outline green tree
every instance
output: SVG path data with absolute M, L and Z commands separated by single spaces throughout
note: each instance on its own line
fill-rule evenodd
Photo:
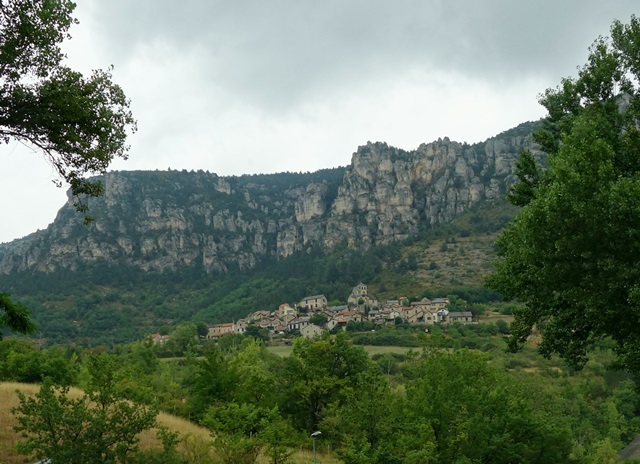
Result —
M 198 344 L 197 332 L 197 328 L 196 324 L 188 322 L 183 322 L 178 324 L 170 336 L 167 347 L 173 352 L 174 356 L 181 356 Z
M 4 293 L 0 293 L 0 340 L 2 340 L 2 329 L 7 328 L 15 332 L 26 334 L 30 334 L 35 332 L 36 326 L 31 322 L 29 310 L 24 306 L 18 302 L 13 302 L 8 294 Z
M 486 356 L 466 349 L 451 353 L 440 351 L 430 353 L 426 359 L 418 361 L 412 374 L 413 378 L 406 385 L 407 392 L 405 417 L 412 425 L 405 430 L 404 445 L 407 455 L 405 462 L 487 462 L 496 463 L 531 462 L 546 463 L 567 462 L 570 450 L 569 430 L 556 408 L 545 405 L 550 399 L 516 381 L 488 363 Z
M 623 365 L 640 376 L 640 268 L 636 265 L 640 260 L 640 132 L 640 21 L 633 15 L 629 24 L 613 22 L 610 38 L 599 38 L 591 47 L 587 64 L 579 70 L 577 78 L 565 78 L 557 89 L 548 89 L 539 100 L 548 111 L 548 116 L 535 138 L 549 154 L 549 168 L 542 173 L 525 158 L 520 161 L 520 182 L 512 190 L 511 200 L 523 207 L 497 241 L 498 257 L 495 273 L 488 280 L 489 285 L 507 298 L 516 298 L 526 304 L 514 312 L 515 319 L 511 326 L 510 348 L 515 350 L 521 347 L 537 323 L 544 339 L 539 347 L 542 354 L 558 353 L 577 367 L 584 365 L 589 349 L 602 338 L 611 337 L 616 343 L 616 350 Z
M 524 206 L 530 202 L 534 197 L 534 193 L 538 185 L 542 172 L 535 160 L 530 150 L 520 149 L 519 158 L 515 165 L 515 173 L 520 181 L 510 187 L 507 196 L 509 202 L 517 206 Z
M 208 334 L 208 327 L 206 323 L 200 322 L 196 324 L 197 330 L 197 334 L 199 338 L 205 338 Z
M 341 403 L 345 398 L 346 391 L 355 385 L 358 374 L 366 371 L 372 362 L 362 348 L 353 346 L 347 334 L 343 332 L 333 337 L 325 333 L 320 339 L 310 340 L 299 337 L 294 343 L 293 352 L 285 361 L 284 373 L 280 377 L 280 389 L 283 393 L 281 411 L 290 417 L 295 426 L 310 433 L 316 430 L 328 405 L 335 402 Z
M 239 384 L 239 375 L 236 368 L 230 362 L 228 357 L 218 348 L 206 353 L 198 363 L 198 368 L 193 381 L 193 392 L 190 398 L 190 410 L 197 418 L 201 418 L 204 413 L 212 403 L 224 402 L 233 400 L 235 392 Z
M 36 148 L 43 153 L 64 181 L 70 185 L 76 208 L 81 211 L 87 211 L 87 205 L 81 199 L 82 195 L 96 196 L 103 192 L 102 183 L 83 178 L 87 174 L 102 174 L 115 157 L 127 158 L 126 138 L 128 130 L 135 131 L 136 124 L 129 107 L 129 101 L 120 87 L 112 82 L 110 71 L 96 70 L 89 78 L 61 64 L 64 56 L 60 48 L 61 41 L 70 37 L 68 30 L 76 20 L 71 16 L 76 4 L 69 0 L 0 0 L 0 144 L 16 140 Z M 12 302 L 7 294 L 0 292 L 0 329 L 5 328 L 21 333 L 32 333 L 36 327 L 30 322 L 28 309 L 18 303 Z
M 274 464 L 283 464 L 287 463 L 294 452 L 294 447 L 299 444 L 298 434 L 289 421 L 278 416 L 274 416 L 264 426 L 261 436 L 261 441 L 264 446 L 264 455 L 268 457 L 269 461 Z
M 46 378 L 51 379 L 57 385 L 71 385 L 76 381 L 78 370 L 77 356 L 73 354 L 69 355 L 65 349 L 59 347 L 42 350 L 37 350 L 30 341 L 11 339 L 0 342 L 0 379 L 31 383 L 40 383 Z
M 259 436 L 272 415 L 277 415 L 277 411 L 247 403 L 239 404 L 231 401 L 230 403 L 211 406 L 202 420 L 203 424 L 215 431 L 214 446 L 218 452 L 224 464 L 250 464 L 255 462 L 263 446 Z
M 74 399 L 69 394 L 69 387 L 53 385 L 49 380 L 45 380 L 39 392 L 32 398 L 18 392 L 20 405 L 12 410 L 20 424 L 14 428 L 25 438 L 18 445 L 18 450 L 25 454 L 33 454 L 40 459 L 48 458 L 55 462 L 74 464 L 84 464 L 90 462 L 124 463 L 128 455 L 137 449 L 137 436 L 141 431 L 153 428 L 157 411 L 134 404 L 119 397 L 115 389 L 118 369 L 116 358 L 106 355 L 101 355 L 90 359 L 89 372 L 91 376 L 89 387 L 81 398 Z
M 103 192 L 101 182 L 85 180 L 85 174 L 102 174 L 115 157 L 127 158 L 126 136 L 129 130 L 135 130 L 135 121 L 129 109 L 129 101 L 119 86 L 112 83 L 110 71 L 96 70 L 88 78 L 62 64 L 64 56 L 59 44 L 70 37 L 68 30 L 76 21 L 72 15 L 76 4 L 69 0 L 0 0 L 0 140 L 7 143 L 12 139 L 28 144 L 43 152 L 65 182 L 70 184 L 72 193 L 78 200 L 78 195 L 98 195 Z M 75 203 L 82 211 L 86 208 L 79 202 Z
M 324 327 L 328 321 L 328 319 L 326 315 L 321 313 L 318 313 L 310 317 L 309 321 L 312 325 L 313 324 L 317 325 L 321 327 Z
M 270 339 L 269 334 L 267 329 L 258 326 L 254 324 L 248 324 L 243 336 L 248 337 L 252 337 L 257 340 L 267 341 Z
M 327 431 L 326 438 L 333 439 L 340 448 L 339 454 L 346 463 L 358 463 L 369 462 L 374 463 L 401 462 L 402 450 L 396 440 L 404 425 L 400 395 L 396 395 L 390 388 L 377 367 L 372 366 L 368 371 L 358 375 L 355 387 L 348 391 L 343 405 L 332 405 L 319 428 Z

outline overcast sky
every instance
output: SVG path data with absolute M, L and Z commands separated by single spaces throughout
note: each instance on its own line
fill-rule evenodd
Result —
M 130 159 L 113 163 L 113 170 L 202 169 L 222 175 L 303 171 L 347 165 L 358 146 L 370 141 L 382 141 L 408 150 L 445 136 L 460 142 L 477 143 L 525 121 L 545 116 L 536 95 L 576 72 L 576 67 L 585 63 L 589 45 L 600 35 L 607 35 L 614 18 L 626 22 L 639 8 L 636 0 L 542 0 L 525 2 L 512 0 L 193 0 L 79 0 L 75 14 L 81 23 L 71 28 L 72 39 L 65 44 L 69 65 L 83 72 L 114 65 L 114 79 L 129 97 L 140 130 L 130 138 Z M 66 200 L 65 190 L 53 186 L 54 173 L 42 156 L 17 144 L 0 146 L 0 193 L 2 200 L 1 243 L 47 227 Z

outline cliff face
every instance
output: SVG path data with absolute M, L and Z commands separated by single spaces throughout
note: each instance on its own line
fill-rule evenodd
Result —
M 404 239 L 416 233 L 418 229 L 448 222 L 477 203 L 503 196 L 507 185 L 515 180 L 513 168 L 520 146 L 534 148 L 529 137 L 504 135 L 470 147 L 444 138 L 410 152 L 391 147 L 383 143 L 370 143 L 357 149 L 348 167 L 307 174 L 283 174 L 231 177 L 226 178 L 200 171 L 113 172 L 104 176 L 105 196 L 89 201 L 94 222 L 87 227 L 69 204 L 65 205 L 47 229 L 7 244 L 0 244 L 0 274 L 29 270 L 46 272 L 77 268 L 80 263 L 103 261 L 132 265 L 144 270 L 161 270 L 186 265 L 200 266 L 205 272 L 250 268 L 266 257 L 282 258 L 316 245 L 328 249 L 344 241 L 353 246 L 369 246 Z

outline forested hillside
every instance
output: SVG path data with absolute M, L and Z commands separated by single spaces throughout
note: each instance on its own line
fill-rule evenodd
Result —
M 306 295 L 323 293 L 334 303 L 344 303 L 351 287 L 360 281 L 367 282 L 380 299 L 417 296 L 426 291 L 448 291 L 457 287 L 481 285 L 493 255 L 492 240 L 516 211 L 504 201 L 507 185 L 514 181 L 514 166 L 520 147 L 532 148 L 542 162 L 545 154 L 536 150 L 530 136 L 537 123 L 527 123 L 476 145 L 461 144 L 445 139 L 422 145 L 412 153 L 379 143 L 359 147 L 349 166 L 315 172 L 223 177 L 201 171 L 114 172 L 104 176 L 105 196 L 87 200 L 93 222 L 87 226 L 72 205 L 65 205 L 48 229 L 0 246 L 0 287 L 30 307 L 42 338 L 52 342 L 73 340 L 80 343 L 116 343 L 139 338 L 161 326 L 185 320 L 208 323 L 230 321 L 260 309 L 272 310 L 284 302 L 294 304 Z
M 332 303 L 344 303 L 353 286 L 360 281 L 368 282 L 372 293 L 383 299 L 394 299 L 402 295 L 418 297 L 426 290 L 439 291 L 445 295 L 456 289 L 481 286 L 484 275 L 490 270 L 494 239 L 498 230 L 509 220 L 511 209 L 504 204 L 497 204 L 490 208 L 478 208 L 461 216 L 451 224 L 422 234 L 413 240 L 364 249 L 355 249 L 343 244 L 328 254 L 317 248 L 279 260 L 265 261 L 251 270 L 206 274 L 194 266 L 159 272 L 140 272 L 137 268 L 105 263 L 91 264 L 73 271 L 45 273 L 23 272 L 0 276 L 0 284 L 30 308 L 39 327 L 39 336 L 52 343 L 72 341 L 83 344 L 114 344 L 141 338 L 165 325 L 188 320 L 207 323 L 228 322 L 260 309 L 274 310 L 283 302 L 296 303 L 306 295 L 324 293 Z

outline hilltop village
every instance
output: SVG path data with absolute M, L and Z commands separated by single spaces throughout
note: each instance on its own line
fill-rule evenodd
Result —
M 266 330 L 271 336 L 296 333 L 311 339 L 326 330 L 345 329 L 350 321 L 359 322 L 369 321 L 378 326 L 392 325 L 399 322 L 429 325 L 437 324 L 446 325 L 456 322 L 465 323 L 474 323 L 472 312 L 450 312 L 447 308 L 450 302 L 448 298 L 423 299 L 419 301 L 410 303 L 405 299 L 380 302 L 373 296 L 369 294 L 366 284 L 360 283 L 353 288 L 347 300 L 347 305 L 335 306 L 328 306 L 327 298 L 323 294 L 304 297 L 299 303 L 292 306 L 286 303 L 280 305 L 277 311 L 270 312 L 264 310 L 253 312 L 244 318 L 231 322 L 208 325 L 207 339 L 214 339 L 231 334 L 243 334 L 250 324 Z M 161 336 L 154 333 L 154 339 Z

